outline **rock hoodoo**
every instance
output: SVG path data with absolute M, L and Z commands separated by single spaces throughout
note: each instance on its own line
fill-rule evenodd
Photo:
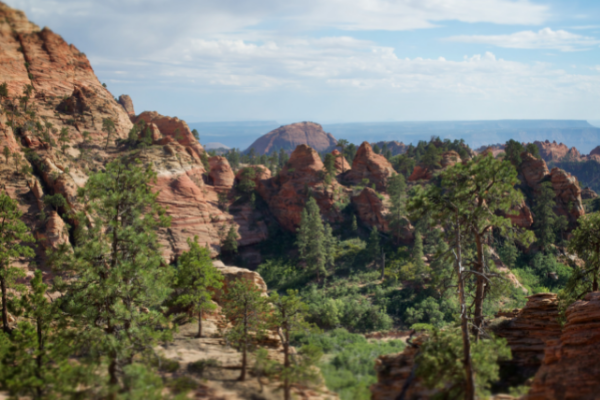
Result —
M 123 94 L 125 95 L 120 95 L 118 101 L 130 117 L 135 117 L 135 112 L 133 103 L 131 98 L 129 95 Z
M 377 190 L 382 191 L 386 189 L 387 185 L 387 179 L 396 174 L 394 169 L 389 161 L 384 156 L 374 153 L 370 144 L 364 141 L 359 148 L 353 161 L 351 170 L 346 175 L 344 179 L 355 184 L 360 184 L 366 178 L 369 182 L 369 186 L 375 183 Z
M 220 187 L 230 189 L 233 187 L 235 176 L 232 170 L 228 161 L 225 157 L 218 156 L 214 156 L 209 158 L 209 164 L 210 168 L 209 177 L 211 178 L 212 182 L 215 187 Z
M 342 156 L 340 152 L 336 149 L 331 152 L 331 153 L 335 158 L 335 167 L 337 174 L 339 174 L 350 170 L 351 169 L 350 165 L 344 156 Z
M 282 149 L 288 152 L 292 152 L 298 145 L 307 145 L 314 149 L 318 152 L 329 151 L 335 147 L 337 141 L 331 134 L 324 132 L 322 126 L 316 123 L 310 122 L 301 122 L 288 125 L 282 126 L 266 134 L 255 141 L 248 149 L 253 148 L 258 155 L 269 154 L 274 151 L 278 151 Z

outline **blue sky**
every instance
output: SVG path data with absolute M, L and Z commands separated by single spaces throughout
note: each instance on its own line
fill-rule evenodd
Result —
M 275 120 L 283 123 L 305 120 L 323 122 L 512 119 L 575 119 L 600 120 L 600 1 L 588 0 L 189 0 L 4 0 L 11 6 L 24 10 L 32 21 L 51 28 L 88 55 L 100 80 L 117 96 L 127 92 L 132 98 L 137 111 L 154 110 L 191 121 Z

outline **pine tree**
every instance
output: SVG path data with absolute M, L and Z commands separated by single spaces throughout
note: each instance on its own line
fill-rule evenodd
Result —
M 211 295 L 208 288 L 216 289 L 220 289 L 222 286 L 223 275 L 213 266 L 210 255 L 210 251 L 206 248 L 201 247 L 198 243 L 198 239 L 196 236 L 193 241 L 188 238 L 187 242 L 190 248 L 187 252 L 183 253 L 179 259 L 178 267 L 174 289 L 178 292 L 175 303 L 185 307 L 189 307 L 190 311 L 197 314 L 198 320 L 198 332 L 196 337 L 202 337 L 202 312 L 214 310 L 216 306 L 211 300 Z
M 572 237 L 568 244 L 569 252 L 576 254 L 585 261 L 585 269 L 575 268 L 573 275 L 566 289 L 567 292 L 572 292 L 573 299 L 578 299 L 588 292 L 595 292 L 599 290 L 600 272 L 600 212 L 596 212 L 580 217 L 578 221 L 579 225 L 572 233 Z
M 25 320 L 21 321 L 12 333 L 6 343 L 6 352 L 2 358 L 2 368 L 0 374 L 3 387 L 13 396 L 30 396 L 35 399 L 51 398 L 58 393 L 75 390 L 69 366 L 68 359 L 71 349 L 65 329 L 60 317 L 59 301 L 50 302 L 47 293 L 47 285 L 42 282 L 42 271 L 36 270 L 35 275 L 31 282 L 31 291 L 21 297 L 20 304 Z
M 424 257 L 423 244 L 422 237 L 419 231 L 415 233 L 414 245 L 412 253 L 413 263 L 414 264 L 416 273 L 419 275 L 423 274 L 426 270 L 426 265 L 423 259 Z
M 535 203 L 532 209 L 534 220 L 533 228 L 537 238 L 537 242 L 544 250 L 551 244 L 555 243 L 558 231 L 566 228 L 567 221 L 565 217 L 556 215 L 553 208 L 556 206 L 555 197 L 555 193 L 553 188 L 551 182 L 543 182 L 539 191 L 535 196 Z
M 197 129 L 193 129 L 192 132 L 193 135 L 195 139 L 199 142 L 200 142 L 200 135 Z
M 310 324 L 305 321 L 308 311 L 308 306 L 302 302 L 297 290 L 288 289 L 287 296 L 279 296 L 276 292 L 270 297 L 270 302 L 273 306 L 273 313 L 271 317 L 271 325 L 278 331 L 283 347 L 284 361 L 280 379 L 283 380 L 284 399 L 289 400 L 291 395 L 290 390 L 293 383 L 306 381 L 313 379 L 315 374 L 313 370 L 314 358 L 307 357 L 302 357 L 302 351 L 296 357 L 301 356 L 302 360 L 291 361 L 291 341 L 295 334 L 305 332 L 311 328 Z
M 25 276 L 25 271 L 21 268 L 11 266 L 11 260 L 20 257 L 34 257 L 33 249 L 23 244 L 26 242 L 34 242 L 34 238 L 28 232 L 28 228 L 20 219 L 23 214 L 18 208 L 18 203 L 14 200 L 10 198 L 6 192 L 2 191 L 0 194 L 0 286 L 2 294 L 2 327 L 5 332 L 10 332 L 10 328 L 8 322 L 8 303 L 14 295 L 14 289 L 21 289 L 21 285 L 16 284 L 17 280 Z
M 406 212 L 405 202 L 406 204 L 406 186 L 405 177 L 399 173 L 389 178 L 388 183 L 388 192 L 390 196 L 391 205 L 389 215 L 390 227 L 394 233 L 395 238 L 400 239 L 402 228 L 406 227 L 407 221 L 405 216 Z
M 238 243 L 237 241 L 239 237 L 236 229 L 234 225 L 231 225 L 225 238 L 223 241 L 221 248 L 222 252 L 226 253 L 233 254 L 238 252 Z
M 136 162 L 128 165 L 121 161 L 107 163 L 105 171 L 90 175 L 85 187 L 79 190 L 78 197 L 82 211 L 78 214 L 79 228 L 76 235 L 74 253 L 64 254 L 64 259 L 55 263 L 58 275 L 55 281 L 56 289 L 68 298 L 67 310 L 72 315 L 78 343 L 87 348 L 88 360 L 95 364 L 106 362 L 107 367 L 109 397 L 114 398 L 117 391 L 128 391 L 126 374 L 134 369 L 134 360 L 140 360 L 136 355 L 150 355 L 158 341 L 169 338 L 170 331 L 166 329 L 167 321 L 160 307 L 169 294 L 170 269 L 165 268 L 158 242 L 157 231 L 160 227 L 167 227 L 170 221 L 156 200 L 158 194 L 153 192 L 150 183 L 156 179 L 156 175 L 150 168 L 144 169 Z M 60 279 L 65 276 L 77 276 L 77 279 Z
M 346 155 L 346 151 L 345 153 L 346 148 L 349 144 L 348 140 L 344 139 L 339 139 L 337 142 L 336 147 L 337 147 L 341 148 L 342 152 L 341 150 L 342 161 Z M 345 171 L 345 163 L 342 163 L 342 173 L 346 172 Z M 353 160 L 351 159 L 350 159 L 351 161 Z
M 244 381 L 246 377 L 247 363 L 247 352 L 253 350 L 257 340 L 264 336 L 268 315 L 269 308 L 266 298 L 262 296 L 262 292 L 259 287 L 255 285 L 253 281 L 245 278 L 241 278 L 234 281 L 228 288 L 228 290 L 224 297 L 224 304 L 223 311 L 225 315 L 231 323 L 232 327 L 226 334 L 226 339 L 242 352 L 242 366 L 239 380 Z
M 104 131 L 107 135 L 107 139 L 105 147 L 105 151 L 108 148 L 109 142 L 112 135 L 115 131 L 116 130 L 114 121 L 110 118 L 104 118 L 102 122 L 102 131 Z
M 68 130 L 68 128 L 64 127 L 63 127 L 60 132 L 58 140 L 61 144 L 61 149 L 63 154 L 65 154 L 65 152 L 68 147 L 68 143 L 70 142 L 70 138 Z
M 326 267 L 333 264 L 333 250 L 335 241 L 331 233 L 331 229 L 327 224 L 327 229 L 324 225 L 320 215 L 320 211 L 315 199 L 312 196 L 308 201 L 305 208 L 302 213 L 300 225 L 298 229 L 297 243 L 299 250 L 301 259 L 305 261 L 308 269 L 315 272 L 318 280 L 325 276 L 327 272 Z
M 367 243 L 366 250 L 371 260 L 376 260 L 380 255 L 380 240 L 379 233 L 377 227 L 373 227 L 369 236 Z

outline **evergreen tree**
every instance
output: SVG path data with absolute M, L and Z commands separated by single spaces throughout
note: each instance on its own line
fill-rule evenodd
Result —
M 396 174 L 388 179 L 388 191 L 390 198 L 391 205 L 389 214 L 390 227 L 394 233 L 394 236 L 398 239 L 400 238 L 402 229 L 407 225 L 407 219 L 405 218 L 406 210 L 405 204 L 406 202 L 406 186 L 405 177 L 400 174 Z
M 521 155 L 525 150 L 522 144 L 512 139 L 506 142 L 505 149 L 506 159 L 511 162 L 514 166 L 518 168 L 522 162 Z
M 193 135 L 195 139 L 199 142 L 200 142 L 200 135 L 197 129 L 193 129 L 192 132 Z
M 357 233 L 358 231 L 358 227 L 357 218 L 355 214 L 353 214 L 352 219 L 351 230 L 353 233 Z
M 35 399 L 53 398 L 57 394 L 76 390 L 76 385 L 73 381 L 73 374 L 69 374 L 71 368 L 68 362 L 68 357 L 71 351 L 68 341 L 68 335 L 59 314 L 58 301 L 50 302 L 47 293 L 47 287 L 42 280 L 42 274 L 41 270 L 36 270 L 35 275 L 31 282 L 31 291 L 21 297 L 20 306 L 25 320 L 20 322 L 10 336 L 6 336 L 5 351 L 0 369 L 2 386 L 13 396 L 30 396 Z
M 381 154 L 381 150 L 379 146 L 376 144 L 374 144 L 372 148 L 373 152 L 376 154 Z
M 68 130 L 68 129 L 69 128 L 63 127 L 60 132 L 58 140 L 61 145 L 61 149 L 63 154 L 65 154 L 66 149 L 68 148 L 68 144 L 70 143 L 70 136 Z
M 286 151 L 282 148 L 279 151 L 278 164 L 279 162 L 279 170 L 281 170 L 287 163 L 289 159 L 289 156 Z
M 24 222 L 20 219 L 23 214 L 18 208 L 18 203 L 14 200 L 10 198 L 6 192 L 2 191 L 0 194 L 0 286 L 2 294 L 2 327 L 5 332 L 10 332 L 8 321 L 8 304 L 14 295 L 14 289 L 20 290 L 22 285 L 17 285 L 17 280 L 24 277 L 25 273 L 22 268 L 15 267 L 11 266 L 11 260 L 20 257 L 34 257 L 33 249 L 25 245 L 26 242 L 34 242 L 34 238 L 28 233 L 28 229 Z
M 58 193 L 54 195 L 45 195 L 43 198 L 43 202 L 44 204 L 52 207 L 57 211 L 62 207 L 66 207 L 68 204 L 66 200 L 62 194 Z
M 305 319 L 308 314 L 308 306 L 302 302 L 297 290 L 288 289 L 287 296 L 279 296 L 276 292 L 270 297 L 270 302 L 273 306 L 273 313 L 271 317 L 271 324 L 278 332 L 283 346 L 284 362 L 280 377 L 283 381 L 284 399 L 289 400 L 291 397 L 290 390 L 293 383 L 314 379 L 314 358 L 307 357 L 303 357 L 301 362 L 292 362 L 291 357 L 291 341 L 294 335 L 305 332 L 310 329 L 310 324 Z
M 110 118 L 104 118 L 102 122 L 102 131 L 106 133 L 107 137 L 106 145 L 105 146 L 105 151 L 108 147 L 108 146 L 110 139 L 112 135 L 116 130 L 114 121 Z
M 552 186 L 551 182 L 543 182 L 538 193 L 534 197 L 535 202 L 532 209 L 534 220 L 533 229 L 536 235 L 538 244 L 545 250 L 550 244 L 556 243 L 557 232 L 566 228 L 567 222 L 566 217 L 556 215 L 553 208 L 556 206 L 555 197 L 555 192 Z
M 242 352 L 242 366 L 239 380 L 244 381 L 246 377 L 247 363 L 247 352 L 253 350 L 257 340 L 264 336 L 268 315 L 269 308 L 266 298 L 262 296 L 262 292 L 259 287 L 255 285 L 253 281 L 245 278 L 241 278 L 234 281 L 228 288 L 228 290 L 224 297 L 224 304 L 223 311 L 225 315 L 231 323 L 232 327 L 226 334 L 226 339 Z
M 238 243 L 237 241 L 239 237 L 236 230 L 235 226 L 231 225 L 225 238 L 223 241 L 221 248 L 222 252 L 233 254 L 238 252 Z
M 308 269 L 316 273 L 318 281 L 327 274 L 327 266 L 333 265 L 333 247 L 335 242 L 332 236 L 330 227 L 322 221 L 319 208 L 315 199 L 312 196 L 308 201 L 305 208 L 302 213 L 301 221 L 298 230 L 297 242 L 300 254 L 300 258 L 305 261 Z
M 426 265 L 423 259 L 424 257 L 422 236 L 418 230 L 415 234 L 414 245 L 412 253 L 413 263 L 415 270 L 416 274 L 421 275 L 426 272 Z
M 255 167 L 246 167 L 241 171 L 240 176 L 239 182 L 236 187 L 241 193 L 248 195 L 254 191 L 256 187 L 256 183 L 254 180 L 256 176 L 256 172 Z
M 570 297 L 576 300 L 582 298 L 587 292 L 595 292 L 599 290 L 600 270 L 600 212 L 596 212 L 580 217 L 578 221 L 579 225 L 572 233 L 572 237 L 568 244 L 569 252 L 577 254 L 585 263 L 585 269 L 575 268 L 571 279 L 566 289 L 566 293 L 570 293 Z
M 376 260 L 380 255 L 381 250 L 380 245 L 380 240 L 379 233 L 377 227 L 373 227 L 370 233 L 366 246 L 366 250 L 371 260 Z
M 202 312 L 214 310 L 216 306 L 211 300 L 211 295 L 208 288 L 216 289 L 220 289 L 222 286 L 223 275 L 213 266 L 210 255 L 210 251 L 206 248 L 200 247 L 197 236 L 192 241 L 189 237 L 187 242 L 190 249 L 182 254 L 179 260 L 175 284 L 175 288 L 178 293 L 175 303 L 190 309 L 190 312 L 196 313 L 198 317 L 198 333 L 196 337 L 202 337 Z
M 339 139 L 337 142 L 336 147 L 342 148 L 340 149 L 342 150 L 341 153 L 342 157 L 345 157 L 346 153 L 346 148 L 349 144 L 348 140 L 344 139 Z M 346 172 L 345 171 L 345 163 L 342 163 L 342 173 Z M 352 158 L 350 158 L 350 161 L 352 161 Z
M 539 149 L 534 143 L 528 143 L 525 147 L 525 151 L 526 151 L 531 154 L 536 158 L 541 158 L 540 154 Z
M 169 294 L 170 269 L 165 268 L 158 242 L 157 229 L 168 226 L 170 222 L 164 211 L 156 201 L 158 194 L 153 192 L 150 183 L 156 179 L 156 175 L 150 168 L 144 169 L 136 162 L 128 165 L 121 161 L 107 163 L 105 171 L 91 175 L 83 188 L 77 192 L 82 211 L 78 214 L 79 228 L 76 234 L 74 252 L 65 254 L 54 265 L 57 270 L 56 289 L 68 298 L 67 309 L 72 316 L 77 342 L 86 348 L 87 359 L 95 364 L 105 362 L 107 366 L 108 386 L 107 390 L 110 398 L 114 398 L 117 391 L 129 391 L 127 374 L 135 369 L 134 360 L 144 360 L 135 355 L 150 356 L 157 341 L 167 339 L 170 335 L 165 317 L 160 307 Z M 77 276 L 77 279 L 60 279 L 65 276 Z
M 324 165 L 326 176 L 325 178 L 328 185 L 329 184 L 331 183 L 333 176 L 334 178 L 336 173 L 335 166 L 335 157 L 330 153 L 329 153 L 325 155 L 325 158 Z

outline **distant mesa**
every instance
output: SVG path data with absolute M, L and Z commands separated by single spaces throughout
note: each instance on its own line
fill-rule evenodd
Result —
M 257 155 L 269 154 L 278 151 L 282 149 L 290 153 L 299 145 L 307 145 L 319 152 L 330 151 L 335 148 L 337 141 L 331 134 L 325 132 L 320 124 L 312 122 L 301 122 L 288 125 L 282 126 L 264 135 L 256 140 L 246 151 L 249 151 L 252 147 Z
M 204 148 L 207 150 L 214 150 L 221 149 L 230 150 L 230 147 L 218 142 L 211 142 L 206 144 L 205 143 Z

